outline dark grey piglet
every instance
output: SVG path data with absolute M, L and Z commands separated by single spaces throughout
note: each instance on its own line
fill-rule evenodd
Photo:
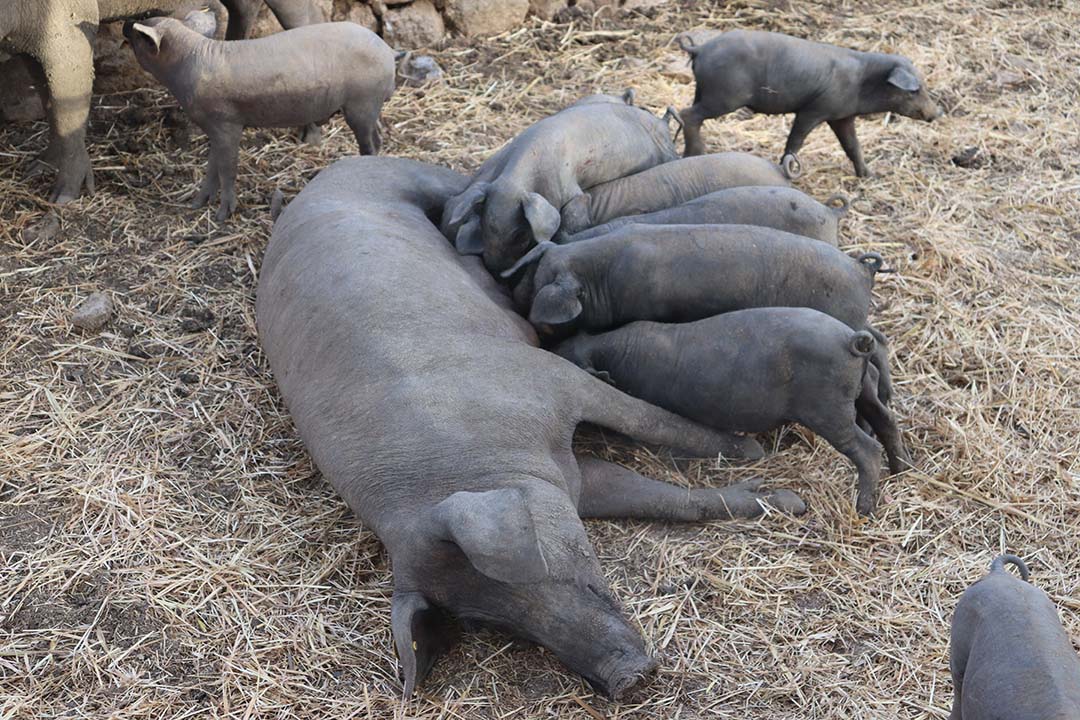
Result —
M 464 191 L 449 200 L 443 213 L 442 230 L 462 254 L 482 254 L 486 266 L 493 271 L 504 271 L 535 243 L 550 240 L 560 228 L 560 208 L 588 188 L 678 158 L 665 120 L 617 99 L 602 102 L 592 97 L 584 104 L 575 104 L 530 126 L 484 164 Z
M 1028 583 L 1029 571 L 1022 559 L 1012 555 L 1002 555 L 994 560 L 989 573 L 966 590 L 960 598 L 952 619 L 950 664 L 954 688 L 954 701 L 949 720 L 1080 720 L 1080 659 L 1061 624 L 1053 603 L 1045 592 Z M 1014 564 L 1024 579 L 1016 578 L 1005 569 L 1005 564 Z
M 529 320 L 541 330 L 564 332 L 572 329 L 603 330 L 636 320 L 686 322 L 736 310 L 758 307 L 806 307 L 819 310 L 858 330 L 870 330 L 879 340 L 874 351 L 874 362 L 879 372 L 881 400 L 887 404 L 891 396 L 891 377 L 884 337 L 867 326 L 875 273 L 881 269 L 881 256 L 869 252 L 856 259 L 820 241 L 765 227 L 738 225 L 627 225 L 603 236 L 567 245 L 545 244 L 531 250 L 506 276 L 537 261 L 536 273 L 520 282 L 514 296 L 521 305 L 529 307 Z
M 647 170 L 591 187 L 561 208 L 561 232 L 574 233 L 619 217 L 657 211 L 675 206 L 715 191 L 740 186 L 789 185 L 787 175 L 774 163 L 748 153 L 725 152 L 667 162 Z
M 897 55 L 863 52 L 770 32 L 737 30 L 723 33 L 701 45 L 692 45 L 684 35 L 679 37 L 680 46 L 691 55 L 696 85 L 694 104 L 681 112 L 685 134 L 685 155 L 698 155 L 705 151 L 699 132 L 702 122 L 745 107 L 762 114 L 796 114 L 783 155 L 785 161 L 797 154 L 810 132 L 827 121 L 861 178 L 869 175 L 855 131 L 855 117 L 877 113 L 890 112 L 930 122 L 943 114 L 927 93 L 924 80 L 908 59 Z
M 649 213 L 620 217 L 571 235 L 563 235 L 558 238 L 559 243 L 571 243 L 598 237 L 629 224 L 673 225 L 724 224 L 755 225 L 769 227 L 822 241 L 837 246 L 839 241 L 839 219 L 846 214 L 849 204 L 846 197 L 836 194 L 823 204 L 794 188 L 770 186 L 748 186 L 716 191 L 677 206 Z
M 208 172 L 193 202 L 196 207 L 204 206 L 220 189 L 221 201 L 216 219 L 224 220 L 236 209 L 235 183 L 239 143 L 244 126 L 286 127 L 324 121 L 341 109 L 357 140 L 361 154 L 377 154 L 381 144 L 377 123 L 381 107 L 394 91 L 394 52 L 376 34 L 351 22 L 327 23 L 296 28 L 259 39 L 228 42 L 213 41 L 174 18 L 154 18 L 126 26 L 125 31 L 140 64 L 170 90 L 193 121 L 207 133 L 210 141 Z M 191 20 L 204 20 L 207 13 L 195 13 Z
M 626 619 L 609 590 L 580 518 L 604 516 L 688 520 L 759 516 L 763 501 L 793 513 L 805 507 L 791 492 L 762 490 L 759 482 L 690 490 L 647 478 L 611 463 L 576 456 L 572 442 L 579 423 L 594 423 L 645 442 L 677 446 L 698 455 L 760 455 L 761 447 L 752 439 L 722 434 L 620 392 L 537 346 L 534 333 L 515 312 L 478 257 L 459 256 L 434 224 L 449 196 L 461 192 L 469 180 L 447 169 L 399 158 L 358 157 L 342 160 L 320 172 L 284 210 L 274 227 L 260 272 L 256 309 L 260 341 L 299 434 L 324 476 L 387 548 L 395 579 L 389 614 L 408 695 L 453 642 L 458 619 L 487 623 L 541 644 L 607 694 L 619 696 L 655 668 L 638 630 Z
M 880 401 L 867 368 L 876 340 L 868 331 L 856 331 L 823 313 L 805 308 L 758 308 L 728 313 L 690 323 L 634 322 L 608 333 L 576 336 L 556 347 L 557 353 L 629 394 L 724 431 L 765 432 L 790 421 L 805 425 L 850 459 L 858 469 L 857 512 L 867 516 L 877 505 L 881 446 L 858 426 L 857 420 L 864 420 L 884 444 L 892 471 L 899 472 L 909 460 L 893 417 Z

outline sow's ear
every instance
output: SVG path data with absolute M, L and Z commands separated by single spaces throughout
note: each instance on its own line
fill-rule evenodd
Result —
M 439 657 L 451 648 L 458 636 L 458 625 L 448 614 L 433 606 L 418 592 L 395 592 L 392 599 L 391 612 L 392 633 L 401 668 L 405 697 L 411 696 L 417 685 L 424 680 Z
M 512 487 L 481 492 L 457 491 L 434 507 L 434 517 L 441 527 L 445 539 L 454 542 L 464 553 L 475 568 L 485 575 L 497 581 L 509 583 L 527 583 L 540 581 L 548 574 L 547 563 L 543 556 L 536 531 L 522 492 Z
M 559 228 L 561 220 L 559 210 L 552 205 L 547 199 L 535 192 L 528 192 L 522 201 L 522 205 L 524 213 L 537 243 L 551 240 Z
M 918 77 L 907 69 L 898 65 L 890 73 L 887 79 L 888 83 L 902 90 L 909 92 L 914 92 L 919 90 L 920 84 Z
M 560 325 L 573 321 L 582 313 L 583 307 L 578 295 L 580 286 L 575 278 L 564 273 L 558 276 L 555 281 L 541 288 L 535 295 L 529 315 L 529 321 L 535 325 Z
M 139 23 L 134 23 L 131 27 L 132 31 L 140 34 L 153 42 L 156 52 L 160 52 L 161 35 L 157 28 Z

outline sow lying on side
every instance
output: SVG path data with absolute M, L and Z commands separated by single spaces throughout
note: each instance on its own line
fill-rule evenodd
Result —
M 681 112 L 685 134 L 685 155 L 697 155 L 705 152 L 700 133 L 701 123 L 745 107 L 762 114 L 796 114 L 781 161 L 796 156 L 810 132 L 827 121 L 861 178 L 869 175 L 855 131 L 855 117 L 889 111 L 929 122 L 941 116 L 943 111 L 929 98 L 924 81 L 909 60 L 899 55 L 863 52 L 770 32 L 736 30 L 723 33 L 699 46 L 690 44 L 686 36 L 679 36 L 680 46 L 691 55 L 696 85 L 694 104 Z
M 468 180 L 446 169 L 396 158 L 350 158 L 336 163 L 314 178 L 278 219 L 262 266 L 256 304 L 260 340 L 294 422 L 316 464 L 359 517 L 386 544 L 393 566 L 392 630 L 409 694 L 453 641 L 457 617 L 484 622 L 542 644 L 609 695 L 620 695 L 655 667 L 637 630 L 626 620 L 608 588 L 580 518 L 592 516 L 693 520 L 758 515 L 765 500 L 787 511 L 802 512 L 804 505 L 790 492 L 765 493 L 754 482 L 721 489 L 686 490 L 599 460 L 576 458 L 571 441 L 579 422 L 595 423 L 647 442 L 678 446 L 699 454 L 761 454 L 754 440 L 721 434 L 618 391 L 538 346 L 529 326 L 514 313 L 477 257 L 460 257 L 433 224 L 448 197 L 463 190 Z
M 196 207 L 204 206 L 220 189 L 221 200 L 216 219 L 225 220 L 236 208 L 235 182 L 240 138 L 244 127 L 286 127 L 324 121 L 341 109 L 363 155 L 377 154 L 381 144 L 377 123 L 381 108 L 395 88 L 394 52 L 376 34 L 351 22 L 328 23 L 294 29 L 255 40 L 228 42 L 214 41 L 184 24 L 206 14 L 196 13 L 184 22 L 174 18 L 155 18 L 125 26 L 125 32 L 141 65 L 167 87 L 190 116 L 208 135 L 210 142 L 207 174 L 193 202 Z
M 994 560 L 989 573 L 966 590 L 960 598 L 952 620 L 950 664 L 954 687 L 954 700 L 950 720 L 1049 720 L 1080 720 L 1080 660 L 1060 622 L 1053 604 L 1045 592 L 1028 583 L 1029 571 L 1022 559 L 1012 555 L 1002 555 Z M 1008 563 L 1017 566 L 1023 579 L 1015 578 L 1003 566 Z
M 820 312 L 803 308 L 758 308 L 728 313 L 690 323 L 634 322 L 608 333 L 576 336 L 558 346 L 555 352 L 632 395 L 723 431 L 768 432 L 787 422 L 797 422 L 810 428 L 851 460 L 858 469 L 857 512 L 867 516 L 877 505 L 881 446 L 858 426 L 857 419 L 864 419 L 884 445 L 892 472 L 901 472 L 910 461 L 891 413 L 879 400 L 868 360 L 876 342 L 868 331 L 857 331 Z

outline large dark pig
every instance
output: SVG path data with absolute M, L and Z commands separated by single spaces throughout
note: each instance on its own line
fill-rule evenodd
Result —
M 836 194 L 823 204 L 794 188 L 770 186 L 732 187 L 710 193 L 676 206 L 643 214 L 620 217 L 571 235 L 561 235 L 556 239 L 561 243 L 571 243 L 598 237 L 630 224 L 674 225 L 736 224 L 764 226 L 822 241 L 834 246 L 839 244 L 839 219 L 845 215 L 849 204 L 847 198 Z
M 766 227 L 739 225 L 626 225 L 608 234 L 578 243 L 559 245 L 551 242 L 537 246 L 504 274 L 508 277 L 533 263 L 538 263 L 530 278 L 528 270 L 514 292 L 519 304 L 529 307 L 529 319 L 537 328 L 562 334 L 571 329 L 604 330 L 637 320 L 686 322 L 736 310 L 760 307 L 806 307 L 819 310 L 858 330 L 868 329 L 876 338 L 873 361 L 879 372 L 880 399 L 887 404 L 891 397 L 891 378 L 884 336 L 867 325 L 875 274 L 882 268 L 882 258 L 874 252 L 855 258 L 823 242 Z
M 578 460 L 571 449 L 575 427 L 589 421 L 647 442 L 680 447 L 696 454 L 761 454 L 755 441 L 718 433 L 619 392 L 557 356 L 537 348 L 531 330 L 514 314 L 477 258 L 459 256 L 434 225 L 447 198 L 463 189 L 468 180 L 452 171 L 403 159 L 362 157 L 339 161 L 313 179 L 278 219 L 261 269 L 256 305 L 260 339 L 284 399 L 315 463 L 365 525 L 376 532 L 388 550 L 394 569 L 393 634 L 409 694 L 453 640 L 454 617 L 484 622 L 540 643 L 606 693 L 617 697 L 655 667 L 637 630 L 625 618 L 608 589 L 580 518 L 594 516 L 652 517 L 679 520 L 757 516 L 764 500 L 793 513 L 805 508 L 789 491 L 766 492 L 753 482 L 726 488 L 685 490 L 596 459 Z
M 442 217 L 442 229 L 462 254 L 482 254 L 485 264 L 492 271 L 504 271 L 534 244 L 551 239 L 561 226 L 560 208 L 588 188 L 678 158 L 666 122 L 642 109 L 627 104 L 618 98 L 598 102 L 594 95 L 583 104 L 575 104 L 530 126 L 481 166 L 466 189 L 448 201 Z
M 785 165 L 797 154 L 810 132 L 823 123 L 828 123 L 861 178 L 869 175 L 855 131 L 855 118 L 886 111 L 929 122 L 943 114 L 928 94 L 923 78 L 908 59 L 897 55 L 859 51 L 770 32 L 736 30 L 720 34 L 702 45 L 692 45 L 685 36 L 679 36 L 679 44 L 691 56 L 696 84 L 694 105 L 682 111 L 687 156 L 705 152 L 699 129 L 703 121 L 746 107 L 756 112 L 768 114 L 796 113 L 782 158 Z
M 591 187 L 561 208 L 561 232 L 574 233 L 622 216 L 654 212 L 678 205 L 715 191 L 742 186 L 788 186 L 788 177 L 780 167 L 769 161 L 748 153 L 725 152 L 673 161 L 630 175 Z
M 966 590 L 960 598 L 952 619 L 950 661 L 954 690 L 954 701 L 949 720 L 1080 720 L 1080 660 L 1058 617 L 1055 607 L 1045 592 L 1028 583 L 1029 571 L 1022 559 L 1013 555 L 1001 555 L 993 561 L 989 573 Z M 1021 578 L 1015 577 L 1004 568 L 1006 563 L 1018 567 Z
M 713 427 L 729 431 L 763 432 L 793 421 L 808 427 L 853 461 L 858 470 L 857 512 L 870 515 L 877 505 L 881 447 L 856 422 L 862 419 L 883 442 L 893 472 L 899 472 L 910 462 L 893 417 L 879 399 L 867 364 L 876 342 L 870 332 L 852 329 L 834 318 L 812 309 L 767 307 L 737 311 L 688 323 L 633 322 L 613 331 L 595 335 L 579 334 L 558 346 L 555 351 L 591 373 L 599 374 L 623 391 Z

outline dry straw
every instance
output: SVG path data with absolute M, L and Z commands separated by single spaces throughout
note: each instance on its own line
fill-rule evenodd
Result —
M 635 87 L 641 104 L 687 106 L 694 88 L 661 70 L 682 57 L 670 40 L 677 30 L 739 27 L 779 30 L 846 45 L 905 53 L 925 72 L 948 114 L 934 126 L 898 118 L 862 120 L 858 129 L 876 177 L 858 182 L 828 130 L 815 132 L 801 156 L 808 173 L 798 186 L 821 198 L 842 190 L 855 198 L 844 229 L 849 247 L 882 252 L 900 272 L 878 283 L 875 322 L 893 339 L 898 413 L 920 470 L 886 481 L 879 516 L 865 523 L 852 516 L 853 469 L 825 443 L 796 428 L 768 438 L 778 453 L 750 467 L 686 466 L 590 435 L 590 449 L 676 483 L 723 484 L 758 473 L 801 492 L 812 508 L 804 518 L 680 526 L 629 521 L 588 524 L 609 580 L 663 663 L 660 675 L 621 704 L 607 703 L 545 652 L 491 632 L 470 636 L 445 659 L 414 702 L 400 703 L 388 625 L 391 572 L 381 546 L 351 515 L 311 465 L 290 423 L 257 345 L 253 314 L 254 281 L 271 226 L 265 204 L 275 188 L 293 196 L 316 171 L 356 148 L 341 119 L 333 120 L 322 148 L 301 147 L 287 131 L 247 131 L 240 159 L 241 214 L 224 227 L 182 204 L 204 173 L 205 138 L 178 125 L 174 101 L 160 89 L 96 98 L 89 141 L 100 192 L 62 210 L 59 236 L 31 239 L 21 232 L 41 218 L 46 182 L 19 180 L 46 138 L 45 124 L 0 128 L 0 716 L 14 718 L 542 718 L 946 718 L 952 689 L 947 670 L 948 622 L 956 597 L 1006 547 L 1030 558 L 1036 582 L 1053 596 L 1073 637 L 1080 638 L 1080 397 L 1080 258 L 1079 5 L 1071 2 L 685 2 L 625 17 L 607 12 L 560 25 L 537 22 L 495 39 L 454 43 L 437 54 L 448 75 L 443 86 L 399 90 L 385 109 L 386 152 L 471 170 L 514 133 L 586 92 Z M 710 147 L 779 155 L 789 120 L 738 114 L 705 127 Z M 118 315 L 99 335 L 70 327 L 69 310 L 95 289 L 112 294 Z

